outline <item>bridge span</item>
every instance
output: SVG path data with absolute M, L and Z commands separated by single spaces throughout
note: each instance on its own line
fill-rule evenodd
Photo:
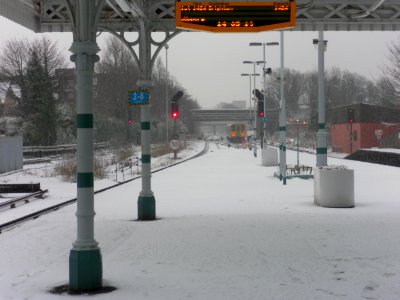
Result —
M 235 123 L 245 123 L 247 130 L 253 126 L 249 126 L 254 118 L 254 109 L 195 109 L 191 110 L 192 116 L 195 123 L 195 134 L 198 135 L 202 134 L 209 135 L 215 135 L 226 136 L 226 128 L 228 124 Z M 268 119 L 267 126 L 267 130 L 271 133 L 278 130 L 278 125 L 279 109 L 267 109 L 267 114 L 266 115 Z M 260 129 L 260 119 L 257 117 L 257 128 Z

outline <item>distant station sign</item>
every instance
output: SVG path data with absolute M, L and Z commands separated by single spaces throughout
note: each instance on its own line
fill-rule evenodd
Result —
M 135 90 L 129 91 L 129 100 L 128 104 L 131 105 L 148 105 L 150 101 L 150 91 L 146 89 L 137 89 Z
M 295 27 L 296 11 L 296 4 L 294 0 L 287 1 L 265 2 L 180 2 L 176 1 L 176 28 L 204 31 L 219 32 L 255 32 L 273 30 L 292 27 Z

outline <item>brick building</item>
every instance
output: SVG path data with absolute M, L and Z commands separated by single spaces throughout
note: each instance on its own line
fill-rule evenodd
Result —
M 394 148 L 400 144 L 398 143 L 400 128 L 400 110 L 392 109 L 384 107 L 360 103 L 358 104 L 347 105 L 334 108 L 329 112 L 330 118 L 328 121 L 330 124 L 331 147 L 334 152 L 352 153 L 361 148 L 367 148 L 385 146 L 385 147 Z M 348 110 L 353 108 L 354 114 L 353 122 L 348 122 Z

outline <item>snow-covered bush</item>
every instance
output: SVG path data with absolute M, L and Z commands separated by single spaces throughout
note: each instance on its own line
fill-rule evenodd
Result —
M 76 182 L 77 164 L 75 156 L 69 155 L 63 157 L 58 164 L 55 169 L 56 175 L 62 176 L 64 180 L 72 182 Z M 94 164 L 94 178 L 99 179 L 104 179 L 107 175 L 107 161 L 101 157 L 95 155 Z

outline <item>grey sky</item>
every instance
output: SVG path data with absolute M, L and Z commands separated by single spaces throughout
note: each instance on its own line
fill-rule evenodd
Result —
M 249 78 L 240 76 L 241 73 L 251 73 L 253 66 L 242 64 L 242 60 L 262 60 L 262 47 L 250 47 L 249 42 L 280 42 L 279 32 L 269 32 L 246 34 L 230 34 L 190 32 L 180 34 L 169 42 L 168 59 L 169 71 L 193 97 L 197 99 L 202 108 L 213 108 L 218 102 L 229 102 L 233 100 L 249 100 Z M 325 38 L 328 42 L 325 61 L 327 69 L 335 66 L 345 70 L 356 72 L 371 79 L 377 79 L 381 74 L 380 65 L 387 62 L 386 57 L 388 44 L 399 39 L 400 35 L 396 32 L 325 32 Z M 317 37 L 318 32 L 285 32 L 285 67 L 302 71 L 317 70 L 317 52 L 311 40 Z M 3 46 L 5 41 L 11 38 L 32 38 L 34 33 L 0 16 L 0 26 L 2 34 L 0 36 L 0 46 Z M 267 65 L 276 70 L 280 64 L 280 46 L 267 47 Z M 48 35 L 57 41 L 69 56 L 68 49 L 72 41 L 72 33 L 53 33 Z M 165 62 L 165 51 L 161 51 L 160 56 Z M 259 88 L 262 79 L 257 80 Z M 100 48 L 103 43 L 99 40 Z M 261 72 L 259 66 L 257 72 Z

